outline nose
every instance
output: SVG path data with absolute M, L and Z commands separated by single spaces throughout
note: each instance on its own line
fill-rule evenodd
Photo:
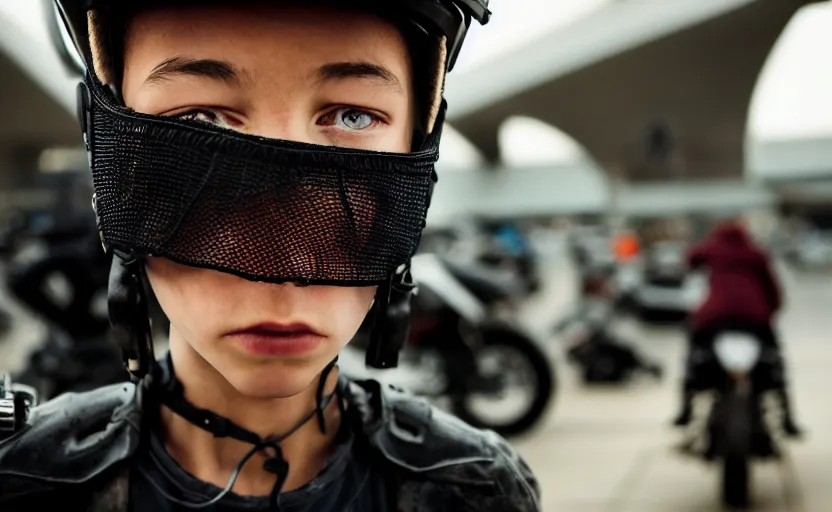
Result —
M 319 135 L 320 131 L 316 125 L 315 114 L 310 111 L 298 101 L 293 102 L 282 101 L 269 103 L 256 110 L 256 115 L 250 119 L 251 123 L 249 129 L 250 133 L 267 138 L 306 143 L 325 143 Z

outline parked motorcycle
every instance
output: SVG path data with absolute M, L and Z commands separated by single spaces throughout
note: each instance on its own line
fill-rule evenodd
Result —
M 778 423 L 769 413 L 774 411 L 764 406 L 763 396 L 782 387 L 782 358 L 776 350 L 764 348 L 758 339 L 746 333 L 725 331 L 717 337 L 712 348 L 693 354 L 696 389 L 713 391 L 713 398 L 706 421 L 692 422 L 682 447 L 684 453 L 700 457 L 709 462 L 719 462 L 721 466 L 721 497 L 724 504 L 731 508 L 747 508 L 750 503 L 751 465 L 754 459 L 780 459 L 781 451 L 778 441 Z
M 588 384 L 616 384 L 625 382 L 639 374 L 646 374 L 658 380 L 663 377 L 663 368 L 657 363 L 649 360 L 633 348 L 612 333 L 609 328 L 615 306 L 598 299 L 592 299 L 584 302 L 576 313 L 560 321 L 555 327 L 554 332 L 560 336 L 564 343 L 569 361 L 580 368 L 583 381 Z
M 419 291 L 413 298 L 410 336 L 400 359 L 399 368 L 394 372 L 364 369 L 362 354 L 366 344 L 366 336 L 361 332 L 342 353 L 341 368 L 344 373 L 353 377 L 372 377 L 430 398 L 448 400 L 451 411 L 472 425 L 494 430 L 505 436 L 517 435 L 531 428 L 540 420 L 554 394 L 555 376 L 547 357 L 532 338 L 511 322 L 509 311 L 498 313 L 497 304 L 510 298 L 514 289 L 498 279 L 487 280 L 487 273 L 479 269 L 452 265 L 431 254 L 420 254 L 413 258 L 412 272 Z
M 128 379 L 118 346 L 109 337 L 109 323 L 103 302 L 106 292 L 109 270 L 109 257 L 102 252 L 94 219 L 86 215 L 74 215 L 70 212 L 58 213 L 41 212 L 37 215 L 28 215 L 6 239 L 4 257 L 7 263 L 9 291 L 15 298 L 47 323 L 47 338 L 31 355 L 23 371 L 14 377 L 16 382 L 34 388 L 42 402 L 68 391 L 82 391 Z
M 58 329 L 49 330 L 48 338 L 42 347 L 33 352 L 25 369 L 16 377 L 15 381 L 32 387 L 37 391 L 37 395 L 45 401 L 67 392 L 81 392 L 128 380 L 129 376 L 125 370 L 120 350 L 114 341 L 105 335 L 81 340 L 71 339 Z
M 524 286 L 526 295 L 536 293 L 542 286 L 542 280 L 538 267 L 538 259 L 526 235 L 515 226 L 508 224 L 501 224 L 490 228 L 492 232 L 485 249 L 479 257 L 479 261 L 487 265 L 511 270 L 519 279 Z

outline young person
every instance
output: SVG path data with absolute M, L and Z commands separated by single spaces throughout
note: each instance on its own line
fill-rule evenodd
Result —
M 472 18 L 486 22 L 487 0 L 314 1 L 193 1 L 55 0 L 66 29 L 88 69 L 79 91 L 79 110 L 95 186 L 94 204 L 105 248 L 114 254 L 108 297 L 111 321 L 136 383 L 63 396 L 38 407 L 0 443 L 0 510 L 7 512 L 59 506 L 61 510 L 158 512 L 191 510 L 374 511 L 539 511 L 537 482 L 526 465 L 503 439 L 491 432 L 477 430 L 415 398 L 372 381 L 354 382 L 338 375 L 336 357 L 365 319 L 371 326 L 367 363 L 378 368 L 395 366 L 412 286 L 407 267 L 418 243 L 435 178 L 434 168 L 445 108 L 441 89 Z M 170 320 L 170 352 L 157 362 L 152 354 L 145 295 L 153 292 Z

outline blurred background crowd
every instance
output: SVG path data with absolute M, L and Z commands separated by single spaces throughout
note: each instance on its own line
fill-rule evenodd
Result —
M 832 385 L 832 288 L 832 67 L 826 54 L 832 43 L 832 2 L 805 0 L 493 0 L 493 22 L 485 29 L 476 28 L 447 87 L 449 122 L 438 167 L 440 178 L 413 274 L 421 287 L 414 303 L 410 338 L 399 369 L 373 373 L 364 369 L 361 334 L 340 359 L 346 374 L 374 376 L 424 395 L 468 421 L 508 435 L 540 477 L 546 511 L 708 511 L 730 506 L 772 511 L 828 511 L 832 506 L 826 465 L 832 454 L 825 393 Z M 0 325 L 0 370 L 36 388 L 43 398 L 124 379 L 119 352 L 107 337 L 106 290 L 109 262 L 101 249 L 90 200 L 92 192 L 87 161 L 75 122 L 75 82 L 51 44 L 46 3 L 33 0 L 0 0 Z M 155 343 L 164 351 L 167 319 L 154 308 Z

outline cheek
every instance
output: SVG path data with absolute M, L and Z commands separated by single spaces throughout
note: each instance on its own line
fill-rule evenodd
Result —
M 411 149 L 413 130 L 410 126 L 398 121 L 395 125 L 384 127 L 379 133 L 371 135 L 361 144 L 352 144 L 362 149 L 368 149 L 374 151 L 388 153 L 409 153 Z M 410 122 L 411 117 L 406 115 L 406 119 Z
M 314 302 L 320 316 L 321 325 L 326 325 L 332 337 L 336 339 L 339 345 L 344 345 L 350 341 L 357 331 L 369 310 L 375 295 L 376 287 L 347 287 L 314 286 L 306 288 L 314 293 Z
M 149 280 L 154 293 L 167 317 L 176 328 L 184 333 L 199 334 L 201 329 L 211 329 L 211 318 L 222 318 L 221 312 L 228 311 L 229 306 L 222 291 L 224 287 L 222 281 L 224 275 L 207 270 L 189 267 L 161 258 L 148 258 L 146 267 Z
M 373 150 L 382 152 L 399 153 L 407 153 L 411 152 L 412 141 L 414 130 L 414 117 L 410 111 L 410 105 L 403 105 L 399 111 L 395 121 L 391 125 L 385 126 L 379 135 L 373 142 Z

